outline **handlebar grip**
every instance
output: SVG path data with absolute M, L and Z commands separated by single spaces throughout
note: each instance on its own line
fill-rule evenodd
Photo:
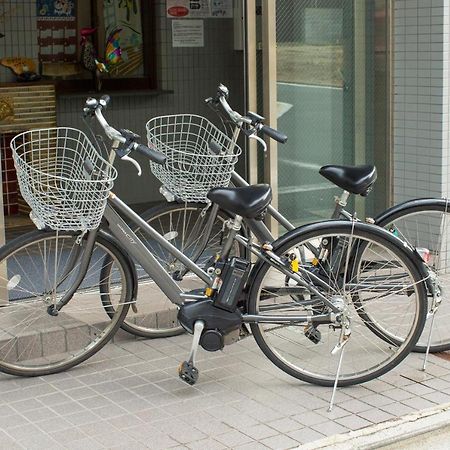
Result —
M 150 148 L 143 144 L 138 144 L 135 149 L 137 152 L 145 156 L 152 161 L 158 164 L 163 165 L 165 165 L 164 164 L 166 160 L 166 155 L 156 150 Z
M 287 142 L 288 138 L 285 134 L 268 126 L 265 125 L 261 127 L 261 131 L 266 135 L 279 142 L 283 144 Z
M 100 103 L 104 109 L 105 108 L 108 106 L 108 105 L 110 101 L 110 96 L 105 94 L 100 99 Z

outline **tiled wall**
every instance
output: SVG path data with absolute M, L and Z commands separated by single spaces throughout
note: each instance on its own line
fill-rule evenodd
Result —
M 17 214 L 19 210 L 18 199 L 18 188 L 17 177 L 12 156 L 12 152 L 10 146 L 10 141 L 16 133 L 2 133 L 0 136 L 1 172 L 2 181 L 3 203 L 4 215 L 12 215 Z
M 205 106 L 203 100 L 214 94 L 220 81 L 230 88 L 230 102 L 237 109 L 242 111 L 244 107 L 244 57 L 242 52 L 233 49 L 233 19 L 204 19 L 204 32 L 205 46 L 201 48 L 173 48 L 171 36 L 171 19 L 167 19 L 165 12 L 166 0 L 157 0 L 156 5 L 156 42 L 158 89 L 166 91 L 155 96 L 150 93 L 111 93 L 112 102 L 106 115 L 111 124 L 119 128 L 128 128 L 140 134 L 145 142 L 145 123 L 152 117 L 157 115 L 183 113 L 194 113 L 208 116 L 216 122 L 218 121 Z M 139 203 L 158 200 L 162 198 L 158 192 L 159 184 L 149 172 L 147 163 L 137 156 L 143 166 L 143 175 L 138 179 L 136 171 L 130 164 L 119 161 L 115 164 L 120 171 L 115 190 L 126 202 Z M 83 127 L 81 112 L 86 95 L 62 96 L 57 102 L 58 124 L 64 126 Z M 28 28 L 22 28 L 22 23 L 18 18 L 13 20 L 14 26 L 22 31 L 23 38 L 28 43 L 13 48 L 23 55 L 37 57 L 37 45 L 36 30 L 29 34 Z M 20 14 L 27 10 L 34 14 L 34 2 L 15 1 L 7 0 L 6 3 L 22 4 L 24 8 L 19 8 Z M 4 37 L 0 42 L 0 57 L 8 47 Z M 1 68 L 0 81 L 11 81 L 5 75 L 5 69 Z
M 450 30 L 449 19 L 450 9 L 449 0 L 395 0 L 394 52 L 394 161 L 393 184 L 395 203 L 417 197 L 438 197 L 450 195 L 450 179 L 448 175 L 450 168 L 448 132 L 449 134 L 449 46 Z
M 38 53 L 38 40 L 36 20 L 36 0 L 0 0 L 0 32 L 5 35 L 0 41 L 0 58 L 7 57 L 26 57 L 34 59 L 37 63 Z M 0 65 L 0 83 L 16 81 L 12 71 Z

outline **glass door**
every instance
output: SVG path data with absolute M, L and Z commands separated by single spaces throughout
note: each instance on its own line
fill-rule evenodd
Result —
M 276 160 L 276 176 L 269 178 L 266 171 L 266 181 L 276 185 L 278 209 L 296 225 L 329 218 L 334 207 L 333 198 L 339 191 L 317 173 L 321 166 L 328 164 L 354 165 L 374 163 L 376 151 L 380 185 L 378 192 L 367 200 L 352 200 L 349 209 L 358 209 L 359 216 L 373 212 L 376 197 L 378 206 L 385 205 L 387 200 L 385 185 L 389 168 L 387 143 L 389 99 L 388 91 L 387 50 L 387 0 L 276 0 L 276 18 L 272 19 L 276 27 L 276 94 L 277 128 L 289 136 L 288 144 L 278 145 Z M 263 65 L 260 74 L 261 78 L 273 75 L 274 71 Z M 270 95 L 260 82 L 259 98 Z M 264 20 L 264 5 L 269 3 L 262 1 L 262 14 Z M 267 44 L 262 33 L 262 49 Z

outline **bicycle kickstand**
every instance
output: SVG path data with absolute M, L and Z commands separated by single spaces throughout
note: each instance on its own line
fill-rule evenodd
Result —
M 439 292 L 434 295 L 434 299 L 432 308 L 428 315 L 427 320 L 431 317 L 431 321 L 429 333 L 427 342 L 427 346 L 423 362 L 422 371 L 426 371 L 427 364 L 431 345 L 432 336 L 434 325 L 434 321 L 439 307 L 441 302 L 441 297 Z
M 199 375 L 198 369 L 195 366 L 195 361 L 200 339 L 202 333 L 205 326 L 204 322 L 200 320 L 197 320 L 194 325 L 194 332 L 192 344 L 191 349 L 188 360 L 181 363 L 178 369 L 179 378 L 190 385 L 194 385 L 197 382 Z
M 341 368 L 344 356 L 345 346 L 348 342 L 351 335 L 350 323 L 348 322 L 342 325 L 341 335 L 339 341 L 336 345 L 331 352 L 332 355 L 336 355 L 336 353 L 340 352 L 338 365 L 337 367 L 335 380 L 333 388 L 332 394 L 329 405 L 328 412 L 332 411 L 334 404 L 335 396 L 339 380 Z

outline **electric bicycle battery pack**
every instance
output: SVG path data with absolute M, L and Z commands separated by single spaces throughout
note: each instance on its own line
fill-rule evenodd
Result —
M 250 261 L 233 256 L 228 263 L 223 266 L 221 277 L 222 279 L 222 284 L 214 302 L 214 305 L 230 312 L 234 312 L 235 310 L 249 273 L 250 267 Z

